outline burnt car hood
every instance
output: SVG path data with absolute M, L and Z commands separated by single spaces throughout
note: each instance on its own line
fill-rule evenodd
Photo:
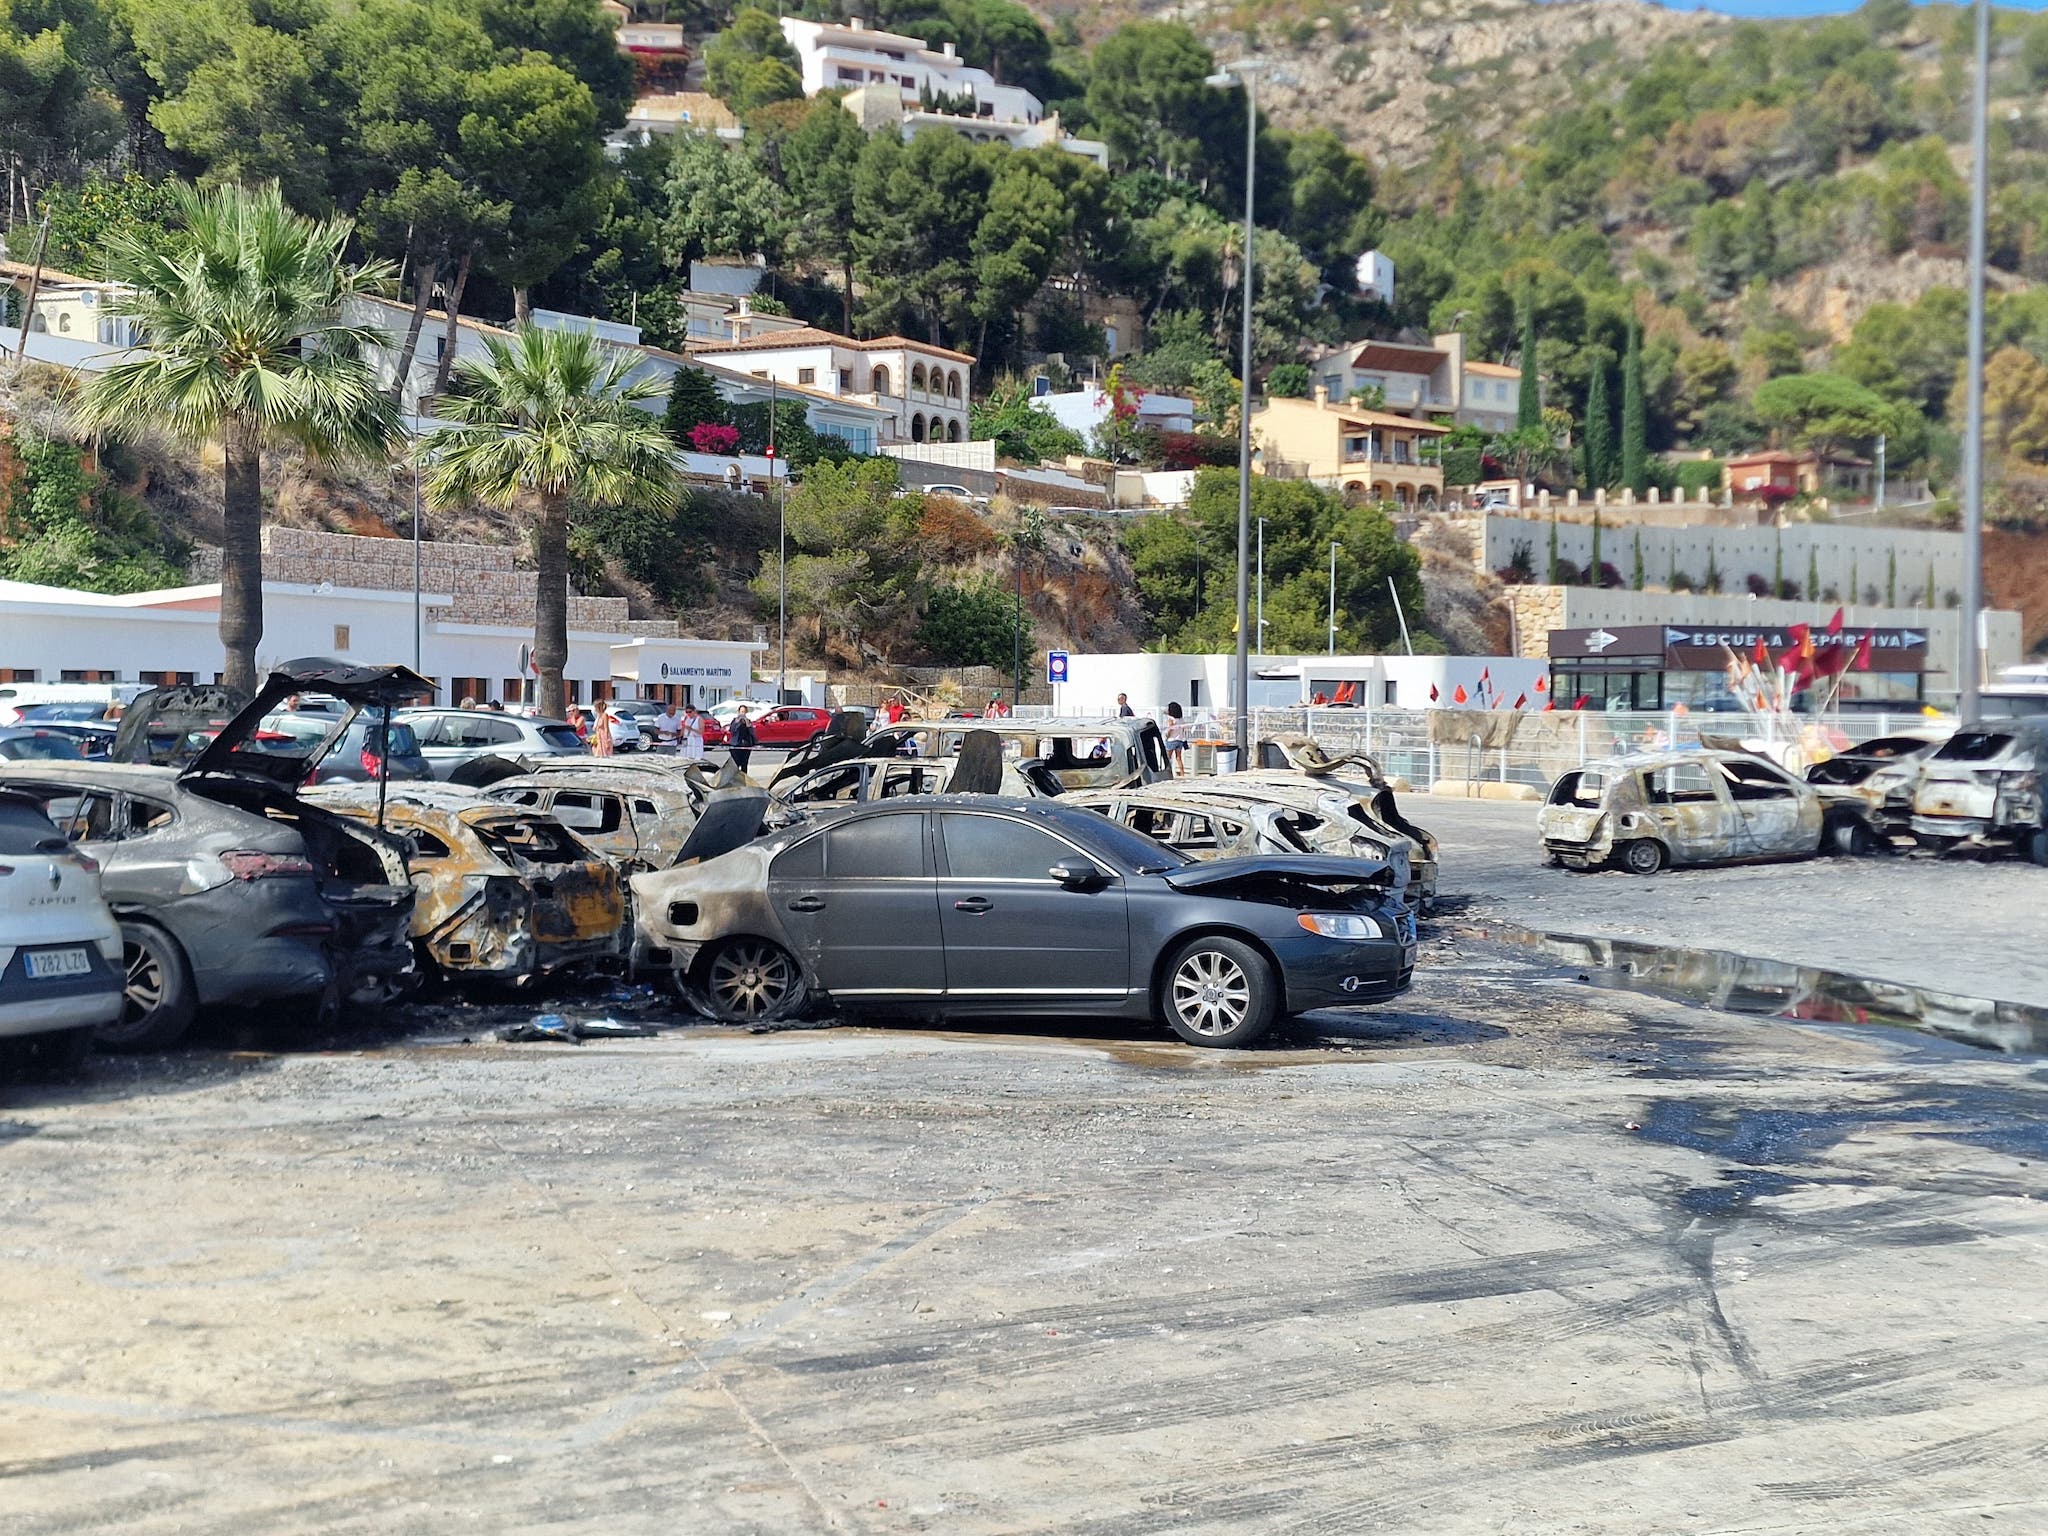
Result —
M 770 799 L 766 791 L 749 785 L 715 790 L 705 799 L 697 820 L 672 863 L 678 866 L 713 859 L 751 842 L 761 834 Z
M 1178 891 L 1204 890 L 1216 894 L 1227 894 L 1234 885 L 1280 879 L 1314 889 L 1336 890 L 1363 885 L 1392 886 L 1397 876 L 1386 861 L 1325 855 L 1279 855 L 1220 859 L 1165 871 L 1160 878 Z
M 293 785 L 301 784 L 360 709 L 393 708 L 410 699 L 433 695 L 435 685 L 406 666 L 353 666 L 313 658 L 285 664 L 270 674 L 254 698 L 239 710 L 184 770 L 189 774 L 243 773 Z M 260 723 L 294 693 L 317 693 L 334 696 L 355 709 L 337 718 L 327 737 L 310 749 L 286 752 L 264 750 L 254 743 Z
M 244 695 L 221 684 L 157 687 L 139 694 L 124 708 L 109 755 L 112 762 L 188 767 L 194 755 L 186 746 L 195 732 L 222 731 L 247 703 Z

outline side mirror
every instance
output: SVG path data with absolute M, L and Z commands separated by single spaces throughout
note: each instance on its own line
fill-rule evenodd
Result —
M 1098 888 L 1107 883 L 1106 878 L 1098 867 L 1091 862 L 1079 859 L 1069 859 L 1056 864 L 1048 871 L 1051 877 L 1064 888 L 1085 891 Z

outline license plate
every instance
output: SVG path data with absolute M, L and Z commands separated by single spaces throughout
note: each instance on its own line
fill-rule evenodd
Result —
M 90 974 L 92 968 L 88 952 L 83 946 L 70 948 L 30 951 L 25 956 L 26 975 L 32 979 L 46 979 Z
M 1411 968 L 1416 964 L 1419 946 L 1415 943 L 1409 943 L 1404 948 L 1404 965 Z

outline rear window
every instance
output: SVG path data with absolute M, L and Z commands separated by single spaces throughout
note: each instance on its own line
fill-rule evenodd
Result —
M 553 747 L 574 751 L 583 749 L 584 743 L 573 728 L 565 724 L 551 724 L 538 727 L 543 740 Z
M 75 741 L 61 734 L 50 732 L 0 739 L 0 758 L 15 760 L 79 760 L 83 755 Z
M 1938 758 L 1950 761 L 1983 762 L 1997 759 L 2013 744 L 2014 738 L 2010 734 L 1991 732 L 1959 732 L 1934 755 Z
M 35 805 L 11 796 L 0 796 L 0 856 L 60 852 L 66 847 L 65 840 L 53 822 Z
M 401 721 L 392 721 L 388 728 L 388 750 L 380 755 L 417 756 L 420 750 L 420 745 L 416 734 L 411 726 Z M 386 738 L 386 732 L 381 730 L 381 721 L 369 728 L 372 740 Z

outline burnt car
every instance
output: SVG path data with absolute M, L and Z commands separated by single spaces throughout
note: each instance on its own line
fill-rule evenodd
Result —
M 1410 849 L 1406 838 L 1377 836 L 1346 812 L 1356 807 L 1339 796 L 1301 798 L 1288 789 L 1197 778 L 1161 785 L 1102 791 L 1077 791 L 1061 797 L 1061 802 L 1091 810 L 1199 860 L 1269 854 L 1317 854 L 1382 861 L 1394 868 L 1397 888 L 1406 898 L 1410 887 Z
M 410 933 L 422 959 L 443 977 L 486 979 L 523 985 L 560 968 L 613 960 L 625 944 L 625 895 L 618 870 L 548 814 L 483 798 L 471 791 L 428 782 L 390 785 L 380 808 L 384 827 L 404 840 L 415 900 Z M 375 786 L 346 786 L 312 792 L 322 806 L 359 824 L 375 822 L 381 814 Z
M 1668 866 L 1760 861 L 1808 857 L 1820 852 L 1836 820 L 1858 812 L 1761 757 L 1739 751 L 1687 750 L 1625 756 L 1597 762 L 1559 777 L 1538 817 L 1543 846 L 1552 862 L 1580 870 L 1610 863 L 1637 874 L 1651 875 Z
M 2039 865 L 2048 865 L 2048 788 L 2048 720 L 2014 717 L 1965 726 L 1925 760 L 1914 797 L 1910 829 L 1916 844 L 1942 851 L 1976 851 L 2009 848 Z
M 405 985 L 414 967 L 408 933 L 414 900 L 401 841 L 307 803 L 294 792 L 310 768 L 306 758 L 255 745 L 256 724 L 302 681 L 281 671 L 245 706 L 219 718 L 232 700 L 216 688 L 154 690 L 137 697 L 124 718 L 115 749 L 146 761 L 0 763 L 0 785 L 33 797 L 71 842 L 101 863 L 103 893 L 122 930 L 126 993 L 120 1019 L 100 1029 L 101 1044 L 131 1050 L 163 1047 L 182 1036 L 200 1007 L 311 999 L 313 1018 L 333 1015 L 347 999 L 380 1000 Z M 346 668 L 322 675 L 322 687 L 377 704 L 423 681 L 404 668 Z M 147 762 L 159 749 L 191 758 L 183 769 Z
M 1923 763 L 1947 740 L 1947 733 L 1930 731 L 1879 738 L 1852 746 L 1833 757 L 1806 768 L 1806 782 L 1834 795 L 1835 802 L 1854 814 L 1839 815 L 1830 822 L 1830 841 L 1835 852 L 1854 854 L 1873 852 L 1910 835 L 1914 795 L 1920 781 Z
M 412 728 L 402 720 L 388 720 L 374 710 L 334 714 L 298 711 L 273 713 L 262 721 L 258 745 L 309 756 L 313 764 L 308 779 L 315 784 L 373 782 L 383 776 L 395 781 L 430 779 L 431 773 Z
M 1158 724 L 1142 716 L 1117 719 L 1064 718 L 901 721 L 870 733 L 859 756 L 870 758 L 909 757 L 938 761 L 958 753 L 968 731 L 986 731 L 1002 741 L 1004 760 L 1013 764 L 1044 793 L 1156 783 L 1174 776 Z
M 818 812 L 838 810 L 868 801 L 965 791 L 956 783 L 960 758 L 933 759 L 892 757 L 880 759 L 862 758 L 830 764 L 774 786 L 769 825 L 782 825 Z M 997 768 L 999 779 L 988 792 L 1024 799 L 1059 791 L 1056 783 L 1048 789 L 1012 761 L 1002 761 Z
M 1254 769 L 1210 779 L 1182 780 L 1183 785 L 1260 785 L 1316 798 L 1300 802 L 1326 806 L 1337 804 L 1332 795 L 1346 799 L 1344 814 L 1364 827 L 1369 835 L 1392 842 L 1407 840 L 1411 872 L 1411 901 L 1427 912 L 1435 904 L 1440 874 L 1440 849 L 1436 835 L 1408 818 L 1400 809 L 1394 784 L 1383 772 L 1377 759 L 1358 751 L 1333 752 L 1306 735 L 1289 734 L 1257 742 Z
M 695 866 L 634 877 L 637 958 L 671 967 L 684 994 L 718 1020 L 758 1022 L 797 1013 L 812 999 L 855 1013 L 1080 1015 L 1159 1020 L 1193 1045 L 1248 1046 L 1284 1014 L 1389 999 L 1409 987 L 1415 956 L 1413 921 L 1400 902 L 1394 870 L 1382 862 L 1302 855 L 1197 861 L 1089 811 L 1054 801 L 947 795 L 869 804 L 760 838 Z
M 664 868 L 676 861 L 715 783 L 702 764 L 666 756 L 641 755 L 629 762 L 599 758 L 571 758 L 529 765 L 530 772 L 492 782 L 484 792 L 492 800 L 549 814 L 625 873 Z

